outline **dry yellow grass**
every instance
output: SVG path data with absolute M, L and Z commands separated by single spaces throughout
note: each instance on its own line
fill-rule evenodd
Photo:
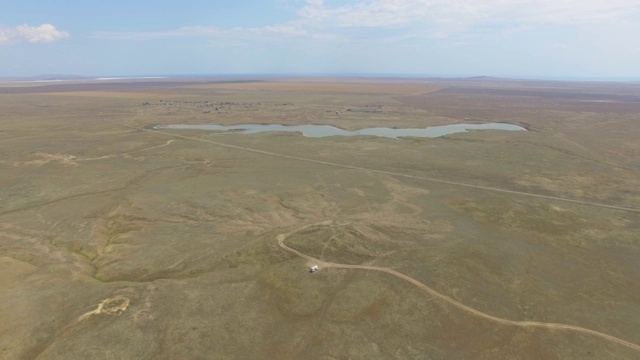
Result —
M 528 328 L 512 324 L 560 323 L 593 330 L 635 343 L 640 342 L 640 292 L 637 265 L 640 254 L 638 213 L 589 205 L 597 202 L 637 209 L 640 203 L 640 159 L 637 155 L 639 101 L 620 104 L 574 102 L 586 91 L 599 100 L 607 97 L 583 84 L 568 84 L 561 94 L 540 84 L 513 83 L 495 89 L 496 81 L 443 82 L 394 79 L 300 79 L 204 84 L 217 78 L 157 82 L 90 84 L 86 83 L 7 88 L 0 98 L 0 303 L 0 359 L 81 359 L 106 357 L 152 359 L 227 358 L 328 358 L 405 359 L 410 358 L 637 359 L 638 351 L 575 332 Z M 473 122 L 512 121 L 529 126 L 530 132 L 479 131 L 433 139 L 389 139 L 370 137 L 305 138 L 299 134 L 268 133 L 252 135 L 152 129 L 157 124 L 235 124 L 239 123 L 328 124 L 348 129 L 371 127 L 419 127 L 465 122 L 467 117 Z M 324 262 L 345 263 L 309 275 L 303 260 L 277 246 L 276 235 L 291 232 L 287 245 Z M 493 317 L 514 320 L 508 327 L 453 307 L 454 301 Z M 417 282 L 452 300 L 442 302 L 418 290 Z M 350 265 L 391 269 L 386 272 L 349 270 Z M 306 225 L 326 221 L 326 226 L 295 231 Z M 399 278 L 398 273 L 416 280 L 413 285 Z M 573 197 L 581 203 L 558 200 Z
M 184 86 L 185 88 L 204 89 L 254 90 L 285 91 L 332 92 L 355 94 L 394 94 L 398 95 L 421 94 L 437 91 L 441 87 L 431 84 L 399 83 L 396 81 L 385 83 L 366 81 L 333 81 L 327 80 L 295 81 L 280 81 L 258 82 L 208 84 Z

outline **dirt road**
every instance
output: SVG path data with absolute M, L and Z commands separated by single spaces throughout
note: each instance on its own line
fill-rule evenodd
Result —
M 620 206 L 590 202 L 560 197 L 531 193 L 505 189 L 477 185 L 453 181 L 413 175 L 362 167 L 319 160 L 272 152 L 228 144 L 205 139 L 186 136 L 154 130 L 126 126 L 132 129 L 167 136 L 208 143 L 223 147 L 282 158 L 336 167 L 394 176 L 422 180 L 430 182 L 495 192 L 553 200 L 567 202 L 584 205 L 626 211 L 640 213 L 640 208 L 632 208 Z
M 278 235 L 277 240 L 280 247 L 287 251 L 297 255 L 319 266 L 320 269 L 330 268 L 356 269 L 383 272 L 395 276 L 412 284 L 431 295 L 438 298 L 455 307 L 479 317 L 504 325 L 523 327 L 536 327 L 560 330 L 568 330 L 591 335 L 612 342 L 622 345 L 640 352 L 640 345 L 603 333 L 593 330 L 576 326 L 564 324 L 540 322 L 528 321 L 518 321 L 506 319 L 487 314 L 463 304 L 445 295 L 438 292 L 426 285 L 413 278 L 392 269 L 367 265 L 356 265 L 333 263 L 320 260 L 287 246 L 284 241 L 292 234 L 312 226 L 325 225 L 328 223 L 324 222 L 305 226 L 288 233 Z
M 573 331 L 594 336 L 632 349 L 640 352 L 640 345 L 600 332 L 577 326 L 563 324 L 527 321 L 518 321 L 500 318 L 474 309 L 436 291 L 415 279 L 392 269 L 366 265 L 354 265 L 325 262 L 305 254 L 287 246 L 283 241 L 293 232 L 286 234 L 280 234 L 277 238 L 279 246 L 285 250 L 308 260 L 318 265 L 322 268 L 337 268 L 367 270 L 382 272 L 398 277 L 414 285 L 433 296 L 438 298 L 457 308 L 479 317 L 504 325 L 524 327 L 535 327 Z M 128 126 L 129 128 L 154 134 L 208 143 L 223 147 L 271 156 L 324 165 L 408 178 L 423 180 L 438 183 L 504 193 L 573 203 L 604 208 L 640 213 L 640 209 L 605 204 L 595 203 L 565 198 L 517 191 L 476 185 L 386 171 L 324 161 L 277 153 L 228 144 L 210 140 L 186 136 L 154 130 L 145 129 Z M 305 227 L 321 224 L 313 224 Z

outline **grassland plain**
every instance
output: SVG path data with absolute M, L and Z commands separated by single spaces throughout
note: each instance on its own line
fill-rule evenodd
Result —
M 513 320 L 569 324 L 640 344 L 640 213 L 424 180 L 432 179 L 636 209 L 640 207 L 640 85 L 511 81 L 490 79 L 283 79 L 228 81 L 217 78 L 0 85 L 0 359 L 226 358 L 321 359 L 636 359 L 639 351 L 587 334 L 565 330 L 507 326 L 469 314 L 388 273 L 331 267 L 309 275 L 305 260 L 278 247 L 277 235 L 291 232 L 286 245 L 325 262 L 376 266 L 393 269 L 460 303 L 492 316 Z M 238 124 L 242 123 L 327 124 L 351 130 L 366 127 L 421 127 L 464 122 L 509 122 L 527 127 L 527 132 L 478 131 L 430 139 L 389 139 L 370 137 L 305 138 L 298 134 L 270 133 L 247 135 L 187 130 L 142 131 L 159 124 Z

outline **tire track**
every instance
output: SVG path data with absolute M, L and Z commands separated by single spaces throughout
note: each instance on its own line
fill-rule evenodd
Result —
M 23 211 L 30 210 L 60 202 L 88 196 L 100 195 L 115 192 L 126 191 L 129 187 L 134 185 L 155 171 L 159 171 L 167 169 L 180 167 L 182 165 L 176 165 L 174 166 L 167 166 L 149 170 L 147 170 L 142 174 L 126 182 L 124 186 L 110 189 L 89 192 L 69 195 L 47 201 L 31 203 L 26 204 L 20 207 L 2 211 L 0 211 L 0 216 Z
M 278 245 L 283 249 L 316 264 L 322 268 L 329 268 L 356 269 L 383 272 L 395 276 L 412 284 L 431 295 L 459 309 L 479 317 L 504 325 L 523 327 L 534 327 L 551 329 L 572 331 L 590 335 L 621 345 L 640 352 L 640 345 L 597 331 L 577 326 L 565 324 L 530 321 L 519 321 L 502 318 L 485 313 L 457 301 L 433 289 L 417 280 L 395 270 L 388 268 L 366 265 L 357 265 L 333 263 L 320 260 L 287 246 L 284 242 L 290 235 L 312 226 L 323 225 L 327 225 L 328 222 L 313 224 L 302 227 L 286 234 L 279 234 L 277 237 Z
M 384 272 L 404 280 L 416 286 L 431 295 L 451 305 L 476 316 L 504 325 L 523 327 L 534 327 L 572 331 L 590 335 L 621 345 L 640 352 L 640 345 L 597 331 L 573 325 L 530 321 L 519 321 L 502 318 L 487 314 L 463 304 L 445 295 L 438 292 L 415 279 L 392 269 L 366 265 L 359 265 L 341 264 L 322 261 L 287 246 L 283 241 L 293 233 L 314 225 L 325 225 L 330 222 L 325 222 L 306 226 L 286 234 L 277 235 L 278 245 L 283 249 L 315 263 L 322 267 L 330 267 L 348 269 L 357 269 Z M 205 139 L 180 135 L 154 130 L 138 128 L 124 125 L 132 129 L 149 133 L 203 142 L 223 147 L 265 155 L 288 159 L 336 167 L 427 181 L 437 183 L 516 195 L 561 201 L 590 206 L 639 213 L 640 209 L 597 203 L 546 195 L 476 185 L 381 170 L 300 157 L 233 145 Z
M 223 143 L 211 140 L 186 136 L 154 130 L 133 127 L 124 125 L 132 129 L 149 133 L 197 141 L 208 143 L 223 147 L 276 157 L 316 164 L 381 174 L 399 177 L 421 180 L 436 183 L 456 186 L 488 191 L 504 193 L 514 195 L 531 197 L 566 202 L 583 205 L 624 211 L 631 212 L 640 213 L 640 208 L 633 208 L 592 202 L 560 197 L 499 188 L 471 184 L 459 182 L 406 174 L 351 165 L 319 160 L 272 152 Z

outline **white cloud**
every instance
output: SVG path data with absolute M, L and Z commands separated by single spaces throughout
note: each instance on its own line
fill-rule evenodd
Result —
M 633 19 L 637 21 L 640 10 L 640 0 L 444 0 L 363 0 L 355 1 L 339 6 L 328 6 L 321 0 L 307 0 L 306 4 L 297 10 L 299 21 L 309 28 L 338 30 L 342 29 L 378 29 L 385 30 L 404 29 L 418 38 L 444 39 L 452 37 L 464 37 L 495 33 L 499 31 L 512 31 L 537 28 L 549 25 L 569 26 L 603 24 L 616 24 Z
M 613 22 L 637 13 L 640 8 L 640 0 L 477 0 L 374 0 L 358 1 L 345 5 L 332 7 L 326 6 L 322 0 L 308 0 L 305 6 L 298 10 L 298 16 L 317 25 L 344 27 L 400 27 L 418 23 L 429 23 L 435 27 L 447 29 L 451 27 L 466 28 L 476 25 L 509 24 L 513 26 L 550 24 L 565 25 Z
M 212 26 L 188 26 L 179 28 L 174 30 L 155 32 L 110 32 L 100 31 L 93 34 L 95 38 L 114 40 L 147 40 L 162 39 L 174 37 L 199 37 L 222 38 L 228 39 L 233 38 L 243 38 L 245 37 L 254 38 L 258 36 L 265 37 L 279 38 L 286 37 L 297 37 L 309 35 L 306 30 L 294 23 L 285 23 L 256 27 L 237 27 L 226 29 L 222 29 Z
M 357 29 L 405 30 L 411 37 L 420 38 L 445 39 L 453 36 L 462 37 L 498 31 L 510 31 L 535 28 L 550 25 L 574 25 L 607 24 L 622 22 L 640 13 L 640 0 L 369 0 L 353 0 L 344 5 L 332 6 L 323 0 L 307 0 L 293 12 L 297 17 L 287 22 L 259 27 L 239 27 L 224 29 L 207 26 L 190 26 L 162 32 L 95 32 L 94 37 L 113 39 L 147 40 L 160 38 L 194 36 L 221 38 L 263 37 L 267 39 L 276 39 L 280 37 L 305 37 L 313 39 L 343 39 L 346 32 L 354 37 Z M 292 5 L 295 1 L 279 0 Z
M 258 30 L 261 32 L 269 32 L 274 34 L 278 34 L 286 36 L 302 36 L 307 35 L 307 32 L 303 29 L 301 27 L 290 24 L 281 24 L 279 25 L 267 26 Z
M 39 26 L 30 26 L 25 24 L 12 28 L 0 28 L 0 45 L 3 44 L 23 42 L 27 42 L 36 44 L 39 43 L 48 43 L 57 41 L 69 37 L 69 33 L 65 31 L 60 31 L 50 24 L 43 24 Z
M 174 37 L 197 36 L 217 36 L 221 31 L 214 27 L 194 26 L 190 26 L 166 31 L 150 31 L 128 32 L 96 31 L 92 35 L 96 38 L 110 40 L 133 40 L 140 41 L 171 38 Z

